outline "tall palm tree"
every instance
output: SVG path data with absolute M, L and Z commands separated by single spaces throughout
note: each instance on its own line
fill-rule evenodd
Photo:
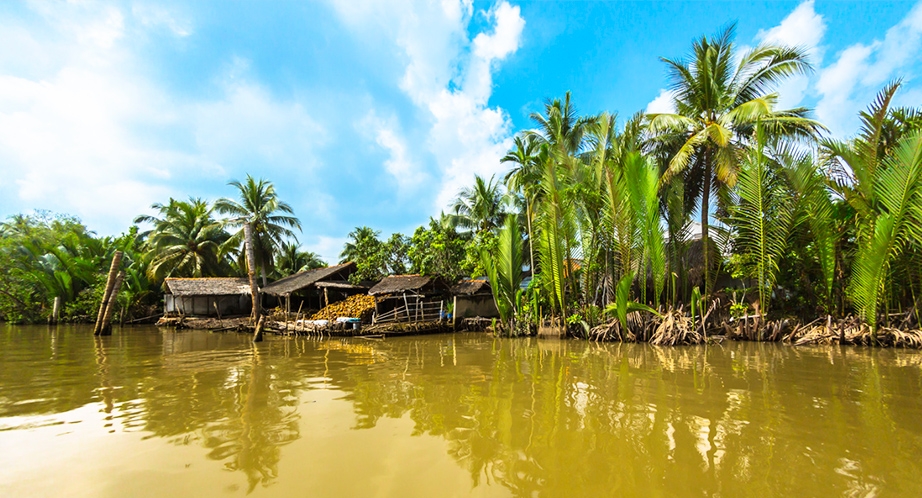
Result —
M 529 245 L 530 268 L 533 272 L 535 267 L 532 224 L 534 216 L 534 206 L 540 192 L 538 185 L 541 175 L 540 165 L 538 161 L 538 153 L 539 149 L 538 142 L 532 134 L 520 134 L 514 137 L 514 148 L 507 153 L 499 162 L 504 163 L 510 162 L 517 165 L 505 175 L 504 180 L 506 185 L 510 192 L 516 192 L 521 195 L 524 203 Z
M 159 212 L 159 216 L 142 215 L 135 218 L 134 223 L 153 223 L 153 229 L 144 233 L 146 237 L 145 246 L 150 263 L 148 270 L 150 277 L 157 280 L 173 276 L 192 277 L 213 276 L 222 273 L 221 247 L 230 237 L 213 215 L 213 208 L 204 200 L 197 198 L 191 198 L 187 201 L 178 201 L 171 198 L 167 205 L 155 204 L 151 207 Z
M 215 208 L 218 212 L 232 217 L 225 222 L 228 226 L 241 228 L 225 243 L 225 248 L 241 248 L 244 242 L 243 224 L 248 223 L 252 225 L 254 255 L 265 286 L 267 282 L 266 270 L 274 266 L 274 256 L 286 239 L 295 239 L 295 233 L 290 229 L 297 228 L 300 232 L 301 226 L 299 219 L 293 216 L 294 212 L 289 204 L 280 200 L 272 183 L 263 179 L 256 180 L 248 174 L 246 182 L 232 181 L 227 184 L 239 190 L 239 202 L 226 198 L 221 198 L 215 202 Z
M 823 127 L 807 117 L 808 111 L 804 108 L 775 110 L 778 95 L 769 91 L 786 77 L 811 71 L 811 67 L 803 49 L 770 45 L 758 46 L 738 58 L 733 41 L 735 26 L 731 25 L 712 38 L 703 37 L 693 43 L 692 57 L 687 60 L 661 59 L 668 67 L 676 112 L 648 115 L 648 125 L 655 144 L 676 144 L 662 182 L 667 182 L 675 175 L 684 175 L 687 199 L 693 202 L 700 199 L 701 234 L 704 251 L 706 293 L 710 292 L 709 228 L 710 196 L 735 185 L 739 171 L 740 155 L 750 143 L 755 122 L 760 122 L 770 137 L 811 138 Z
M 558 99 L 550 100 L 545 103 L 545 114 L 532 113 L 530 117 L 536 123 L 538 130 L 527 132 L 536 142 L 548 144 L 559 163 L 572 167 L 572 159 L 583 149 L 585 132 L 593 121 L 593 117 L 579 117 L 576 109 L 571 102 L 571 93 L 567 91 L 563 100 Z
M 461 189 L 453 206 L 454 220 L 457 226 L 478 233 L 493 231 L 499 227 L 505 214 L 504 209 L 505 201 L 499 182 L 495 181 L 495 177 L 491 177 L 488 181 L 477 175 L 473 186 Z

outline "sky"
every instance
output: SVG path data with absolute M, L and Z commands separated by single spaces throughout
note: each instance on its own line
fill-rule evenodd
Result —
M 273 182 L 281 199 L 292 205 L 304 228 L 297 236 L 303 248 L 335 263 L 350 230 L 366 224 L 387 236 L 396 231 L 407 234 L 448 208 L 461 188 L 472 183 L 475 175 L 499 177 L 509 169 L 498 160 L 510 149 L 514 133 L 533 127 L 529 115 L 542 110 L 546 99 L 562 97 L 568 90 L 581 114 L 614 112 L 625 118 L 638 111 L 661 112 L 671 109 L 667 75 L 661 58 L 686 58 L 694 40 L 736 22 L 736 46 L 743 51 L 763 43 L 795 45 L 808 50 L 814 72 L 786 81 L 778 89 L 781 107 L 808 106 L 837 138 L 856 134 L 859 113 L 888 81 L 903 79 L 897 105 L 922 106 L 922 2 L 879 1 L 727 2 L 695 1 L 441 1 L 362 0 L 169 2 L 76 0 L 65 2 L 0 2 L 0 218 L 41 209 L 76 216 L 100 236 L 125 232 L 138 214 L 153 214 L 150 204 L 176 199 L 235 197 L 228 181 L 245 179 L 247 174 Z

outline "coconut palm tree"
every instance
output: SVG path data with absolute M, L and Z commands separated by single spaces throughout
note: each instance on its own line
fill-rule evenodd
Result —
M 312 252 L 301 250 L 300 246 L 295 242 L 291 241 L 286 241 L 282 245 L 275 259 L 276 264 L 275 269 L 276 276 L 280 278 L 310 269 L 321 268 L 327 266 L 325 262 L 321 260 L 320 256 Z
M 198 198 L 191 198 L 187 201 L 178 201 L 171 198 L 168 204 L 155 204 L 151 207 L 159 212 L 159 216 L 141 215 L 134 220 L 135 223 L 153 223 L 153 229 L 143 234 L 146 238 L 145 245 L 146 255 L 149 260 L 148 273 L 151 278 L 158 280 L 168 277 L 198 277 L 220 275 L 225 266 L 221 259 L 221 246 L 230 238 L 220 223 L 213 218 L 213 208 L 205 201 Z
M 505 199 L 499 183 L 492 176 L 488 181 L 476 174 L 474 186 L 461 189 L 452 208 L 454 213 L 454 221 L 457 226 L 475 233 L 493 231 L 499 227 L 505 215 L 504 209 L 505 205 Z
M 244 241 L 243 224 L 248 223 L 252 225 L 254 255 L 262 277 L 263 285 L 267 284 L 267 268 L 273 268 L 274 257 L 286 239 L 295 239 L 294 228 L 301 230 L 300 220 L 293 216 L 294 212 L 289 204 L 280 200 L 272 183 L 263 179 L 256 180 L 248 174 L 246 182 L 232 181 L 227 184 L 238 189 L 240 202 L 227 198 L 221 198 L 215 202 L 215 209 L 220 213 L 231 217 L 225 221 L 227 226 L 240 228 L 225 244 L 224 250 L 242 248 Z M 245 254 L 241 249 L 240 254 Z
M 505 175 L 504 181 L 509 191 L 518 193 L 524 202 L 526 224 L 528 233 L 530 270 L 534 271 L 535 266 L 532 225 L 534 216 L 534 205 L 540 192 L 538 185 L 541 175 L 540 166 L 538 162 L 538 142 L 534 136 L 529 134 L 519 134 L 514 137 L 514 148 L 507 153 L 499 162 L 504 163 L 510 162 L 517 165 Z
M 657 145 L 675 144 L 663 180 L 664 184 L 676 175 L 683 175 L 686 186 L 685 194 L 690 201 L 700 200 L 701 235 L 703 246 L 709 247 L 709 229 L 710 197 L 712 193 L 725 194 L 727 188 L 735 186 L 739 171 L 740 157 L 751 142 L 755 123 L 760 122 L 770 137 L 811 138 L 823 127 L 809 118 L 806 108 L 775 110 L 778 95 L 769 91 L 786 77 L 811 71 L 811 67 L 803 49 L 763 44 L 738 57 L 733 41 L 735 26 L 731 25 L 712 38 L 704 37 L 694 42 L 692 56 L 689 60 L 661 59 L 668 67 L 676 112 L 647 115 L 654 149 Z M 705 289 L 708 294 L 711 287 L 708 250 L 704 250 Z

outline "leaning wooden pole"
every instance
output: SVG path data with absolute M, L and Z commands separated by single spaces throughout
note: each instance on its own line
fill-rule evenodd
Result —
M 111 295 L 103 317 L 103 322 L 98 335 L 111 335 L 111 320 L 114 313 L 114 310 L 117 304 L 117 297 L 121 286 L 125 277 L 125 273 L 123 272 L 119 272 L 113 285 Z
M 119 268 L 123 254 L 122 251 L 116 251 L 113 256 L 113 257 L 107 279 L 106 285 L 100 307 L 94 329 L 94 335 L 100 335 L 103 319 L 111 297 L 112 292 L 111 291 L 117 277 Z
M 244 224 L 245 247 L 247 264 L 247 269 L 251 293 L 252 307 L 251 319 L 254 325 L 257 326 L 260 315 L 260 299 L 259 290 L 256 282 L 255 267 L 255 255 L 253 245 L 252 225 L 248 222 Z

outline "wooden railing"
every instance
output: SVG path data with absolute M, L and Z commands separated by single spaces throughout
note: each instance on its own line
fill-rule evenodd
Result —
M 444 301 L 419 301 L 417 302 L 408 302 L 404 305 L 383 313 L 374 315 L 373 323 L 403 322 L 434 321 L 442 319 L 444 308 Z

